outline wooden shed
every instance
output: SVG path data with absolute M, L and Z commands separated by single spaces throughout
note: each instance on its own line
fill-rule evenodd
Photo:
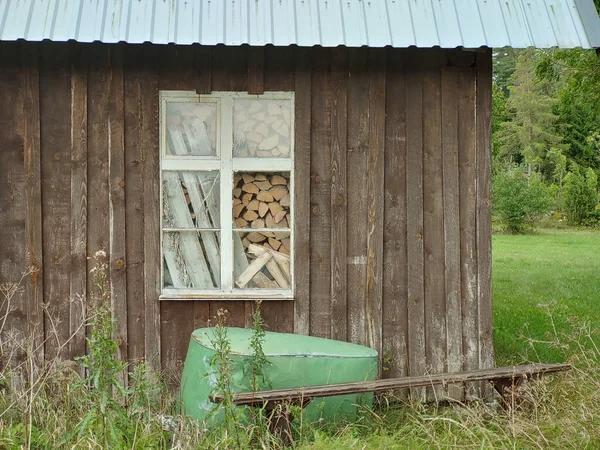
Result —
M 16 281 L 31 267 L 13 301 L 3 339 L 18 339 L 35 332 L 38 358 L 77 356 L 85 352 L 85 331 L 78 326 L 95 293 L 92 270 L 96 252 L 105 251 L 121 356 L 132 362 L 145 359 L 168 370 L 179 370 L 193 329 L 204 326 L 220 307 L 228 309 L 230 326 L 248 327 L 255 300 L 260 300 L 268 330 L 314 335 L 365 344 L 379 351 L 386 377 L 492 367 L 491 217 L 490 206 L 492 46 L 600 46 L 600 38 L 588 16 L 591 0 L 523 2 L 348 1 L 338 5 L 320 0 L 280 2 L 94 0 L 75 7 L 65 0 L 45 2 L 0 2 L 0 282 Z M 550 6 L 562 14 L 545 14 Z

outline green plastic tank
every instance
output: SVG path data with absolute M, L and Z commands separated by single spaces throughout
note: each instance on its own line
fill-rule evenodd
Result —
M 266 332 L 263 350 L 270 364 L 264 368 L 271 389 L 274 389 L 362 381 L 376 379 L 378 355 L 376 351 L 364 346 L 321 338 L 284 333 Z M 203 421 L 216 406 L 208 399 L 216 380 L 216 376 L 210 362 L 215 353 L 211 340 L 213 335 L 214 328 L 196 329 L 192 334 L 182 376 L 181 391 L 182 412 Z M 313 400 L 304 411 L 304 419 L 310 420 L 327 419 L 336 417 L 353 418 L 356 414 L 358 405 L 372 405 L 372 394 L 362 394 L 331 397 Z M 252 330 L 239 328 L 228 328 L 228 338 L 231 343 L 231 357 L 234 363 L 233 377 L 234 391 L 245 392 L 250 390 L 249 375 L 244 373 L 244 362 L 252 353 L 250 346 Z M 219 416 L 212 415 L 211 420 Z

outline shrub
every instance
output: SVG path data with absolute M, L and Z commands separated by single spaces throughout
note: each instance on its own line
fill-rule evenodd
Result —
M 595 207 L 598 203 L 597 184 L 597 176 L 593 170 L 589 168 L 584 175 L 578 166 L 574 165 L 571 172 L 566 175 L 564 187 L 565 209 L 567 213 L 567 219 L 571 225 L 583 225 L 590 224 L 594 221 L 596 214 Z
M 503 171 L 497 172 L 494 177 L 493 184 L 493 211 L 497 215 L 506 231 L 513 233 L 521 233 L 533 227 L 541 215 L 547 212 L 551 204 L 551 199 L 549 188 L 543 183 L 539 174 L 534 173 L 528 178 L 520 167 L 513 167 Z

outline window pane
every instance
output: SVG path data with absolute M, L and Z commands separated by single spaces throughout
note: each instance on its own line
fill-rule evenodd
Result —
M 219 172 L 205 172 L 163 171 L 163 228 L 219 228 L 220 224 L 219 216 L 220 201 Z
M 234 280 L 235 288 L 242 289 L 252 288 L 257 289 L 290 289 L 291 283 L 290 258 L 291 248 L 290 233 L 279 231 L 264 231 L 262 232 L 234 232 Z
M 290 228 L 290 184 L 289 173 L 255 172 L 234 173 L 233 188 L 233 214 L 234 228 Z
M 220 287 L 220 266 L 221 262 L 219 240 L 219 233 L 212 231 L 183 231 L 179 232 L 163 232 L 163 287 L 182 288 L 212 289 Z
M 290 157 L 291 117 L 291 102 L 287 100 L 245 99 L 235 100 L 234 107 L 234 144 L 233 155 L 237 157 L 269 157 L 286 158 Z
M 192 156 L 216 156 L 216 132 L 217 125 L 216 116 L 217 108 L 215 103 L 183 103 L 167 102 L 166 107 L 167 137 L 167 155 Z

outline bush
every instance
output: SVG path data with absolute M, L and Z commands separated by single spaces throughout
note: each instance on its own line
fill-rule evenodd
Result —
M 597 221 L 595 208 L 598 202 L 597 185 L 597 177 L 595 173 L 591 168 L 586 171 L 585 176 L 581 171 L 578 166 L 574 166 L 571 172 L 566 175 L 564 185 L 565 210 L 567 214 L 567 219 L 571 225 L 589 225 Z
M 493 211 L 497 215 L 506 231 L 513 233 L 521 233 L 533 227 L 542 214 L 547 213 L 551 205 L 551 197 L 548 186 L 544 185 L 539 174 L 534 173 L 528 178 L 520 167 L 514 167 L 498 172 L 494 175 L 492 198 Z

